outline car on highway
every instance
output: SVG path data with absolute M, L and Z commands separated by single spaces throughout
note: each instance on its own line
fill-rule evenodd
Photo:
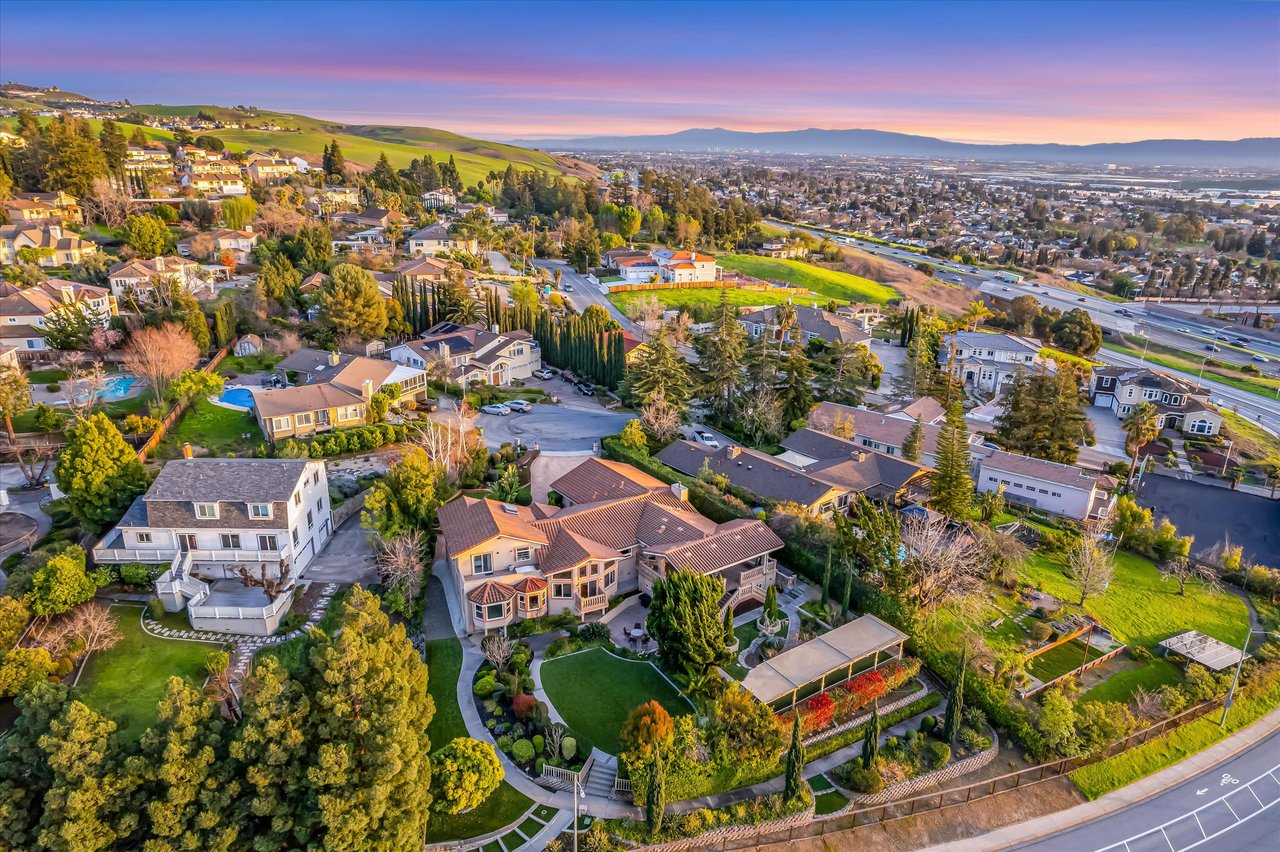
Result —
M 1178 327 L 1176 330 L 1180 333 L 1188 334 L 1192 333 L 1190 329 L 1186 327 Z
M 540 368 L 533 371 L 531 375 L 535 378 L 543 380 L 547 380 L 552 378 L 554 374 L 551 371 L 544 368 Z
M 506 416 L 511 414 L 511 410 L 507 405 L 500 403 L 493 403 L 482 406 L 480 410 L 484 413 L 501 416 Z
M 1269 359 L 1263 356 L 1258 354 L 1254 354 L 1251 359 L 1256 362 L 1263 363 L 1269 363 Z
M 1237 337 L 1236 340 L 1237 343 L 1243 346 L 1248 346 L 1251 342 L 1249 338 L 1245 337 Z
M 721 447 L 717 438 L 711 433 L 704 430 L 698 430 L 696 429 L 692 431 L 692 437 L 693 441 L 708 447 L 717 449 Z
M 1002 292 L 1010 292 L 1010 288 L 1008 287 L 1002 287 Z
M 1083 303 L 1087 302 L 1087 297 L 1081 297 L 1077 298 L 1077 302 L 1079 302 Z
M 1212 344 L 1206 344 L 1203 348 L 1207 351 L 1215 352 L 1219 352 L 1222 350 L 1219 346 Z
M 516 412 L 527 413 L 531 411 L 533 407 L 532 403 L 525 400 L 518 400 L 510 400 L 504 403 L 510 410 Z
M 1231 338 L 1226 335 L 1218 335 L 1216 338 L 1217 340 L 1225 342 L 1231 342 Z
M 562 284 L 562 290 L 566 292 L 574 292 L 573 284 L 566 282 Z

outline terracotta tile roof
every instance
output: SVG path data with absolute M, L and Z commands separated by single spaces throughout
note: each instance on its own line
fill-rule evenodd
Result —
M 490 580 L 483 583 L 472 590 L 467 595 L 468 600 L 476 604 L 486 605 L 500 603 L 512 599 L 517 593 L 513 587 Z
M 530 576 L 523 579 L 513 585 L 512 588 L 516 591 L 522 594 L 529 594 L 544 590 L 548 587 L 548 583 L 545 579 Z
M 533 514 L 527 507 L 513 506 L 488 500 L 464 496 L 447 504 L 440 509 L 438 515 L 442 533 L 447 543 L 450 555 L 454 557 L 498 536 L 502 535 L 538 544 L 547 544 L 548 540 L 544 532 L 532 526 Z
M 656 489 L 667 489 L 667 484 L 631 466 L 607 460 L 592 457 L 551 483 L 551 488 L 572 503 L 581 504 L 593 503 L 640 495 Z
M 761 521 L 737 520 L 722 525 L 718 533 L 689 543 L 649 549 L 655 552 L 660 553 L 672 564 L 681 569 L 701 574 L 710 573 L 781 548 L 784 542 Z
M 540 552 L 538 558 L 539 567 L 545 575 L 578 565 L 592 559 L 606 560 L 619 558 L 618 549 L 609 547 L 566 529 L 551 532 L 549 545 Z

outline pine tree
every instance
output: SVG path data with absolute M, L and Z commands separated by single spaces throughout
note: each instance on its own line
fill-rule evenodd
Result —
M 791 742 L 787 755 L 786 765 L 784 795 L 783 800 L 788 803 L 793 801 L 802 794 L 804 787 L 803 773 L 804 769 L 804 750 L 800 732 L 800 713 L 795 713 Z
M 34 849 L 37 845 L 37 829 L 43 809 L 43 798 L 53 782 L 54 774 L 38 742 L 50 732 L 50 725 L 62 715 L 69 701 L 68 688 L 44 682 L 37 684 L 14 700 L 21 711 L 8 736 L 0 740 L 0 848 L 17 849 Z
M 922 454 L 924 433 L 921 417 L 917 416 L 903 444 L 903 456 L 910 461 L 919 462 Z
M 878 712 L 878 701 L 873 706 L 872 716 L 867 726 L 861 753 L 863 769 L 873 769 L 878 758 L 879 742 L 881 731 L 880 718 Z
M 126 846 L 139 827 L 139 818 L 134 796 L 138 781 L 125 771 L 115 736 L 116 724 L 79 701 L 72 701 L 57 718 L 50 721 L 48 733 L 40 737 L 39 744 L 52 775 L 37 833 L 39 848 L 65 852 Z
M 198 690 L 176 677 L 170 677 L 164 698 L 157 705 L 157 721 L 143 734 L 139 756 L 131 759 L 131 767 L 142 779 L 148 820 L 145 844 L 146 852 L 177 852 L 184 849 L 227 850 L 237 840 L 239 824 L 230 818 L 232 804 L 238 795 L 239 785 L 230 778 L 231 767 L 226 757 L 222 723 L 213 704 Z
M 968 444 L 968 432 L 961 404 L 957 398 L 947 407 L 945 419 L 938 438 L 934 474 L 932 478 L 932 501 L 936 509 L 954 520 L 967 520 L 971 511 L 974 487 L 971 475 L 970 454 Z
M 1073 371 L 1062 369 L 1057 374 L 1015 375 L 1002 400 L 1002 410 L 995 421 L 996 435 L 1002 445 L 1012 451 L 1065 464 L 1074 464 L 1084 433 L 1085 415 Z
M 65 495 L 72 513 L 85 525 L 94 529 L 104 528 L 118 520 L 136 497 L 146 490 L 147 476 L 135 452 L 125 442 L 118 429 L 103 412 L 98 412 L 67 430 L 68 443 L 62 452 L 55 468 L 55 480 Z
M 810 357 L 797 338 L 787 349 L 781 365 L 786 380 L 779 390 L 783 409 L 784 420 L 789 423 L 806 418 L 813 403 L 813 392 L 810 384 L 813 374 L 813 370 Z
M 948 698 L 948 704 L 944 718 L 943 737 L 949 743 L 953 743 L 959 731 L 962 721 L 964 682 L 967 665 L 967 647 L 962 652 L 958 673 Z
M 692 392 L 692 385 L 685 361 L 662 334 L 658 334 L 649 343 L 644 353 L 629 372 L 626 383 L 628 395 L 641 405 L 647 404 L 657 391 L 663 391 L 667 403 L 678 409 L 682 415 L 686 412 Z
M 646 795 L 646 818 L 649 831 L 651 836 L 656 836 L 661 829 L 666 810 L 665 791 L 665 776 L 661 753 L 661 749 L 655 749 L 652 770 L 650 774 Z
M 730 305 L 726 288 L 722 288 L 720 301 L 712 332 L 695 337 L 694 345 L 699 357 L 699 395 L 706 400 L 712 417 L 716 422 L 729 423 L 735 419 L 738 409 L 738 399 L 745 383 L 743 361 L 747 348 L 748 336 L 739 319 L 736 310 Z

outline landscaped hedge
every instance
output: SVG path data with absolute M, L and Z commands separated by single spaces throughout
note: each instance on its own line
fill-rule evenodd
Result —
M 866 725 L 861 725 L 812 744 L 805 749 L 807 762 L 830 754 L 863 739 L 866 732 Z M 904 707 L 898 709 L 880 717 L 881 728 L 886 729 L 935 707 L 942 702 L 942 696 L 936 692 L 930 692 Z
M 350 453 L 363 452 L 404 440 L 406 426 L 400 424 L 380 423 L 337 430 L 309 439 L 287 439 L 277 446 L 275 456 L 281 458 L 322 458 Z

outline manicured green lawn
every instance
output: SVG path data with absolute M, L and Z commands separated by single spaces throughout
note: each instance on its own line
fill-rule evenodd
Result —
M 669 288 L 633 292 L 611 293 L 607 298 L 624 313 L 629 303 L 653 295 L 668 309 L 685 309 L 690 312 L 697 310 L 707 311 L 719 305 L 721 290 L 713 288 Z M 727 293 L 729 304 L 735 308 L 779 305 L 796 298 L 779 289 L 765 291 L 728 289 Z
M 1082 609 L 1096 618 L 1123 643 L 1143 645 L 1154 652 L 1157 642 L 1183 631 L 1195 629 L 1236 646 L 1240 644 L 1248 624 L 1247 612 L 1243 601 L 1227 593 L 1207 591 L 1200 585 L 1188 584 L 1186 596 L 1180 595 L 1177 582 L 1163 580 L 1153 562 L 1129 552 L 1116 553 L 1114 575 L 1107 592 L 1088 599 Z M 1066 575 L 1060 561 L 1037 552 L 1024 570 L 1022 578 L 1070 605 L 1079 599 L 1079 583 Z
M 850 801 L 842 794 L 835 791 L 819 794 L 815 800 L 815 814 L 821 816 L 833 813 L 844 807 Z
M 1178 666 L 1160 657 L 1155 657 L 1149 662 L 1137 668 L 1123 670 L 1112 675 L 1096 686 L 1088 690 L 1080 697 L 1080 701 L 1114 701 L 1127 703 L 1139 686 L 1151 692 L 1166 684 L 1171 685 L 1179 683 L 1182 679 L 1182 673 Z
M 69 375 L 67 371 L 62 369 L 43 369 L 39 370 L 33 370 L 28 373 L 28 380 L 31 385 L 44 385 L 53 382 L 60 382 L 66 380 Z
M 261 431 L 253 414 L 217 406 L 204 399 L 197 399 L 166 437 L 162 446 L 162 455 L 176 455 L 180 447 L 187 442 L 207 448 L 213 456 L 252 449 L 264 440 Z M 252 438 L 242 439 L 241 434 L 250 434 Z
M 598 648 L 546 661 L 541 668 L 542 685 L 549 699 L 572 730 L 579 731 L 603 751 L 616 755 L 619 750 L 618 731 L 632 709 L 650 700 L 658 700 L 673 716 L 689 713 L 692 707 L 651 663 L 642 661 L 624 660 Z
M 769 258 L 751 255 L 731 255 L 718 258 L 717 262 L 724 268 L 757 278 L 784 281 L 799 287 L 803 287 L 833 299 L 850 301 L 883 303 L 898 295 L 894 289 L 886 285 L 848 273 L 824 268 L 797 260 Z
M 467 813 L 455 815 L 432 813 L 429 819 L 426 839 L 428 843 L 434 843 L 465 839 L 490 833 L 518 821 L 533 804 L 532 800 L 520 793 L 515 788 L 504 782 L 482 805 Z
M 1043 681 L 1047 682 L 1080 666 L 1089 660 L 1099 657 L 1103 653 L 1092 646 L 1088 647 L 1086 660 L 1086 648 L 1080 640 L 1073 639 L 1032 658 L 1029 662 L 1028 673 Z
M 92 654 L 78 684 L 79 697 L 86 704 L 117 721 L 121 737 L 128 742 L 136 742 L 154 719 L 155 705 L 163 697 L 169 676 L 180 676 L 197 688 L 205 681 L 204 662 L 209 653 L 220 648 L 220 644 L 155 638 L 146 634 L 140 624 L 141 607 L 114 604 L 110 610 L 118 617 L 118 630 L 122 638 L 112 649 Z
M 456 690 L 463 659 L 462 647 L 457 639 L 450 638 L 431 641 L 426 644 L 426 663 L 428 670 L 428 689 L 435 703 L 435 714 L 428 728 L 428 734 L 433 751 L 442 748 L 455 738 L 468 736 L 457 700 Z
M 1217 710 L 1170 733 L 1114 757 L 1072 772 L 1070 777 L 1083 794 L 1091 800 L 1161 770 L 1221 740 L 1230 734 L 1252 723 L 1280 705 L 1280 678 L 1273 677 L 1271 682 L 1256 690 L 1247 689 L 1229 712 L 1225 729 L 1219 726 L 1221 711 Z
M 242 374 L 248 374 L 272 371 L 281 358 L 277 356 L 260 354 L 253 356 L 241 356 L 229 355 L 219 362 L 217 373 L 225 377 L 231 373 Z

